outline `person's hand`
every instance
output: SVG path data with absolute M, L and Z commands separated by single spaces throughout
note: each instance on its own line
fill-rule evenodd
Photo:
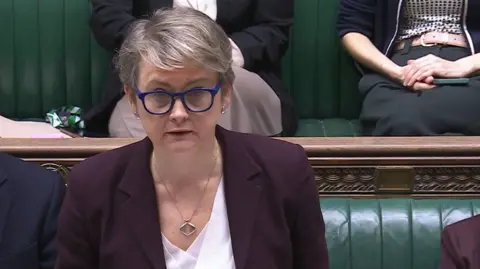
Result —
M 456 61 L 449 61 L 431 54 L 415 60 L 409 60 L 407 66 L 404 68 L 403 85 L 407 87 L 413 87 L 415 83 L 422 82 L 430 85 L 433 81 L 434 77 L 454 78 L 465 77 L 469 76 L 472 72 L 474 66 L 468 58 L 464 58 Z
M 414 91 L 421 91 L 428 90 L 432 89 L 436 87 L 436 85 L 429 83 L 418 81 L 417 81 L 410 87 L 409 88 Z
M 396 80 L 399 84 L 403 84 L 404 82 L 405 74 L 409 72 L 411 70 L 411 66 L 406 66 L 400 67 L 400 66 L 396 69 L 394 71 L 391 76 L 394 80 Z M 412 85 L 408 88 L 413 91 L 418 91 L 429 90 L 435 87 L 436 86 L 432 84 L 433 78 L 432 81 L 428 82 L 424 81 L 417 81 Z

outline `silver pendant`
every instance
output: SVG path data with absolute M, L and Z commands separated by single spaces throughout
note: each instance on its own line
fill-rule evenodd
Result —
M 189 236 L 195 233 L 196 229 L 195 225 L 190 222 L 187 221 L 182 224 L 179 229 L 183 235 L 184 234 L 185 236 Z

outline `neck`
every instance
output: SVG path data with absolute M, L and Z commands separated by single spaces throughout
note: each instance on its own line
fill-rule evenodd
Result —
M 152 173 L 155 181 L 159 183 L 167 182 L 174 185 L 181 184 L 187 184 L 192 181 L 197 181 L 201 179 L 208 179 L 209 176 L 215 176 L 221 172 L 221 153 L 215 138 L 203 144 L 194 150 L 184 153 L 176 153 L 168 152 L 159 148 L 154 150 L 152 156 Z

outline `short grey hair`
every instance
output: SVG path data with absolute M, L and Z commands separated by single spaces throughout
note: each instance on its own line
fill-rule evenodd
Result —
M 225 83 L 232 85 L 234 78 L 232 67 L 232 46 L 227 35 L 219 25 L 209 17 L 203 13 L 194 9 L 185 7 L 176 7 L 157 10 L 149 19 L 141 19 L 133 22 L 115 59 L 115 64 L 121 80 L 128 87 L 133 88 L 137 87 L 139 66 L 142 60 L 160 69 L 169 70 L 184 68 L 186 64 L 193 62 L 211 70 L 218 72 Z

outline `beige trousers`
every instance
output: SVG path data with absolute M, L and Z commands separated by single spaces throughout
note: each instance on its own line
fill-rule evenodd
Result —
M 271 136 L 279 134 L 282 130 L 281 119 L 281 106 L 280 101 L 276 94 L 267 83 L 256 74 L 248 71 L 242 68 L 234 67 L 235 78 L 231 104 L 226 113 L 221 115 L 218 124 L 227 129 L 240 132 L 257 134 L 267 136 Z M 127 97 L 124 96 L 117 104 L 111 116 L 109 124 L 109 132 L 111 137 L 131 137 L 142 138 L 146 136 L 141 121 L 134 116 L 128 103 Z

